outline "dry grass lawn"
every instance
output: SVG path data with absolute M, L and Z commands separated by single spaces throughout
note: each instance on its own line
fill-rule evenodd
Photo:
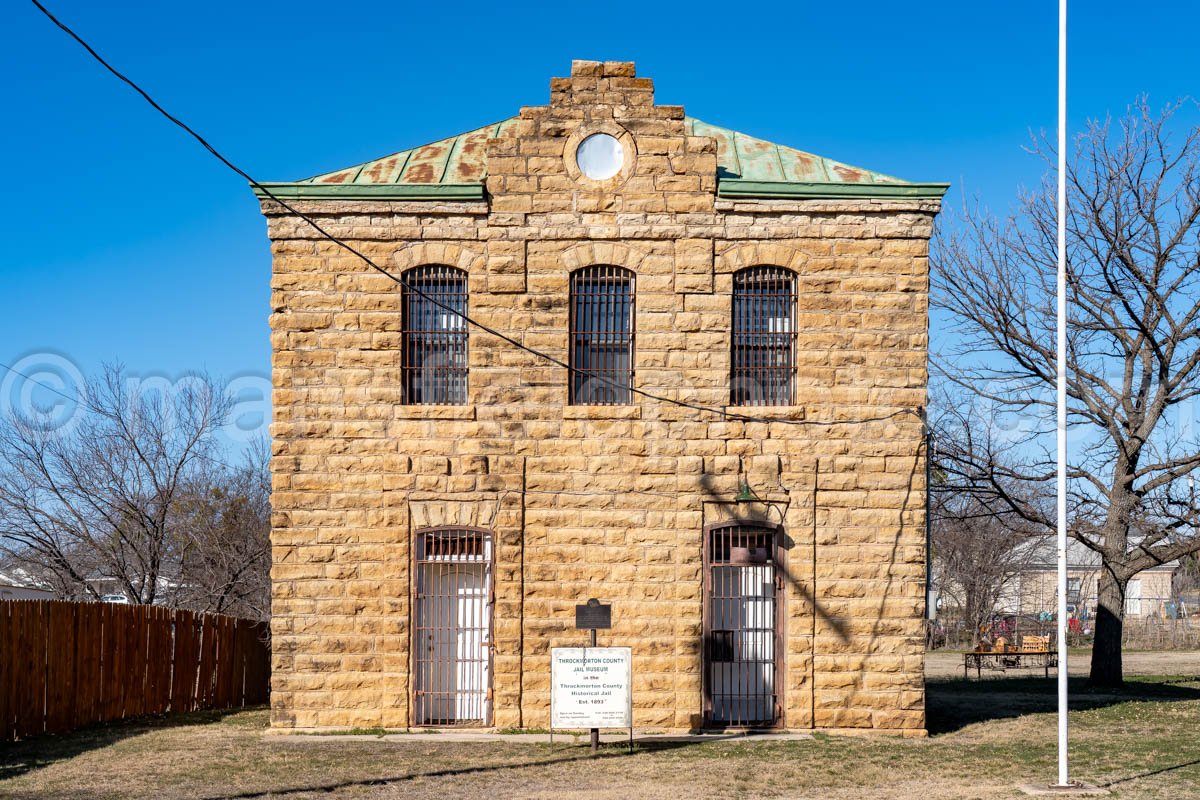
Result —
M 592 760 L 584 747 L 504 741 L 477 743 L 264 736 L 268 716 L 264 710 L 141 721 L 94 728 L 62 736 L 0 746 L 0 798 L 406 798 L 489 798 L 707 800 L 714 798 L 917 798 L 921 800 L 1015 797 L 1015 784 L 1054 776 L 1054 682 L 1037 676 L 968 681 L 934 678 L 929 685 L 930 738 L 922 740 L 817 736 L 814 740 L 776 743 L 737 741 L 641 746 L 632 756 L 615 747 Z M 1075 777 L 1110 786 L 1114 797 L 1179 799 L 1200 797 L 1200 674 L 1137 678 L 1121 693 L 1095 693 L 1073 685 L 1072 746 Z

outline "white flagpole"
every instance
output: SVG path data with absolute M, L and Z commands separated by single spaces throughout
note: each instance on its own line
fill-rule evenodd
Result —
M 1058 786 L 1068 786 L 1068 716 L 1067 589 L 1067 491 L 1066 332 L 1067 318 L 1065 221 L 1066 207 L 1066 32 L 1067 0 L 1059 0 L 1058 85 L 1057 172 L 1057 499 L 1058 667 Z

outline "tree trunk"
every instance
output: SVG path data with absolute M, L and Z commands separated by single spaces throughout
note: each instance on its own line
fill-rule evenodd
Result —
M 971 646 L 973 650 L 978 648 L 982 640 L 984 626 L 989 621 L 978 599 L 978 593 L 974 591 L 974 587 L 969 584 L 963 588 L 966 599 L 964 613 L 964 621 L 971 627 Z
M 1127 581 L 1119 580 L 1108 569 L 1102 569 L 1099 577 L 1097 613 L 1088 687 L 1119 688 L 1123 686 L 1122 651 L 1122 637 L 1125 593 Z

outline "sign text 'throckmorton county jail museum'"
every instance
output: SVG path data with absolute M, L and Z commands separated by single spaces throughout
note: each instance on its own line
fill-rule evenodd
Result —
M 555 729 L 598 728 L 619 728 L 632 726 L 631 714 L 632 656 L 630 647 L 553 648 L 551 655 L 551 727 Z

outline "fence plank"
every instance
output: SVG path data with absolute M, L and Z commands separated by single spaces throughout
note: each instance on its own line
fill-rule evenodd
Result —
M 45 732 L 54 733 L 70 729 L 70 705 L 74 679 L 74 655 L 72 647 L 72 638 L 74 634 L 74 608 L 68 604 L 52 603 L 47 606 L 47 629 L 48 641 Z
M 173 634 L 173 663 L 174 669 L 171 706 L 171 711 L 175 713 L 191 711 L 195 709 L 194 699 L 198 664 L 196 625 L 195 615 L 188 611 L 183 611 L 176 615 Z
M 76 604 L 75 609 L 75 636 L 73 644 L 74 658 L 74 702 L 70 721 L 73 728 L 84 724 L 84 720 L 91 719 L 95 693 L 94 676 L 90 669 L 94 666 L 92 647 L 94 640 L 92 629 L 93 610 L 91 604 Z
M 165 713 L 171 710 L 171 685 L 173 670 L 173 636 L 174 616 L 160 609 L 159 618 L 159 648 L 158 653 L 160 669 L 159 702 L 159 713 Z
M 15 635 L 12 629 L 12 603 L 0 603 L 0 643 L 4 643 L 4 647 L 0 648 L 0 741 L 7 741 L 13 738 L 15 714 L 11 701 L 14 679 L 13 663 L 15 648 Z
M 22 699 L 28 688 L 26 673 L 29 670 L 26 629 L 30 613 L 23 602 L 13 602 L 13 616 L 11 621 L 12 647 L 11 667 L 12 685 L 10 695 L 12 722 L 12 737 L 21 736 L 21 715 L 28 712 Z
M 45 717 L 46 663 L 47 654 L 46 641 L 46 603 L 36 601 L 24 601 L 20 603 L 22 612 L 21 631 L 19 646 L 24 656 L 19 681 L 17 735 L 23 738 L 44 733 Z
M 72 664 L 73 668 L 74 701 L 72 705 L 69 722 L 72 728 L 77 727 L 81 724 L 80 720 L 88 717 L 83 710 L 89 706 L 91 687 L 87 670 L 87 659 L 89 606 L 78 603 L 75 607 L 75 619 L 72 644 L 73 658 Z
M 252 704 L 257 705 L 269 703 L 270 697 L 271 673 L 272 668 L 270 642 L 270 623 L 264 621 L 255 624 L 255 641 L 258 645 L 254 650 L 254 655 L 252 659 L 254 666 L 254 680 L 249 684 L 252 688 L 250 695 Z
M 125 690 L 126 703 L 125 716 L 140 716 L 145 714 L 145 684 L 147 663 L 146 658 L 146 634 L 147 606 L 143 605 L 130 606 L 131 615 L 127 615 L 126 627 L 129 650 L 131 654 Z
M 199 679 L 197 685 L 196 708 L 203 709 L 211 708 L 214 685 L 215 637 L 215 627 L 212 617 L 203 613 L 200 617 L 201 622 Z
M 218 674 L 216 702 L 216 706 L 222 708 L 234 707 L 234 676 L 235 672 L 234 649 L 235 622 L 231 617 L 221 616 L 216 618 L 220 632 L 217 642 L 217 654 Z
M 78 617 L 76 651 L 76 697 L 77 703 L 73 716 L 72 727 L 79 727 L 102 718 L 102 623 L 103 606 L 95 603 L 77 604 Z
M 119 719 L 121 715 L 120 674 L 122 668 L 120 648 L 122 641 L 121 632 L 117 625 L 117 613 L 115 604 L 103 604 L 102 609 L 102 659 L 101 663 L 103 671 L 101 697 L 103 706 L 102 719 Z
M 164 628 L 163 609 L 151 607 L 147 611 L 146 627 L 147 671 L 145 686 L 146 701 L 143 713 L 160 714 L 166 710 L 166 696 L 164 690 L 164 663 L 168 668 L 166 673 L 169 677 L 170 658 L 165 639 L 169 631 Z

